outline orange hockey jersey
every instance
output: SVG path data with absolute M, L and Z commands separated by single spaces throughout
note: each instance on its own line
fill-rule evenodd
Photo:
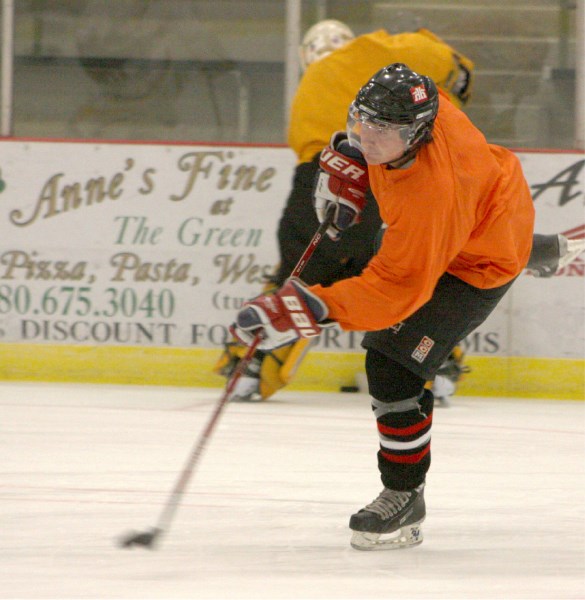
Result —
M 527 263 L 531 251 L 534 220 L 533 201 L 518 159 L 510 150 L 489 144 L 463 113 L 442 95 L 433 133 L 433 142 L 420 150 L 413 165 L 405 169 L 387 169 L 384 165 L 369 166 L 370 185 L 387 228 L 380 250 L 360 276 L 340 281 L 327 288 L 317 285 L 310 288 L 329 306 L 329 316 L 347 330 L 381 330 L 404 320 L 430 299 L 437 281 L 445 271 L 478 288 L 487 289 L 504 285 L 518 275 Z

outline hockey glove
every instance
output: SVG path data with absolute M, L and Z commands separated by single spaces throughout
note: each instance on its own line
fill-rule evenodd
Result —
M 327 232 L 330 238 L 336 241 L 340 239 L 341 232 L 360 221 L 360 214 L 366 204 L 365 195 L 369 185 L 367 165 L 361 152 L 355 148 L 351 147 L 344 132 L 336 132 L 331 139 L 330 145 L 321 152 L 319 164 L 320 168 L 315 181 L 314 198 L 314 204 L 319 222 L 323 223 L 329 205 L 333 203 L 336 207 L 332 223 Z
M 318 323 L 327 317 L 328 311 L 327 307 L 321 299 L 308 290 L 304 283 L 296 278 L 290 278 L 276 291 L 260 295 L 244 304 L 236 316 L 236 322 L 231 326 L 231 331 L 243 344 L 250 345 L 258 333 L 262 336 L 262 340 L 258 346 L 259 350 L 271 350 L 294 342 L 300 338 L 308 338 L 318 336 L 324 324 Z

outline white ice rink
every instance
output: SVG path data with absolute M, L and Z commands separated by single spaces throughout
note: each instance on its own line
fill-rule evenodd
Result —
M 421 546 L 399 551 L 361 552 L 349 548 L 349 515 L 376 497 L 381 488 L 376 466 L 377 434 L 366 394 L 282 393 L 269 403 L 228 405 L 196 470 L 169 531 L 157 550 L 116 548 L 114 541 L 121 534 L 154 526 L 192 447 L 222 394 L 219 390 L 1 383 L 0 388 L 1 515 L 0 598 L 27 598 L 354 599 L 453 599 L 585 599 L 585 402 L 455 398 L 452 408 L 436 408 L 433 432 L 433 465 L 426 484 L 427 519 L 423 527 L 425 541 Z

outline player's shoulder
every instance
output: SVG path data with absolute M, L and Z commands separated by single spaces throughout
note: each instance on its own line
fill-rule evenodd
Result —
M 326 66 L 337 61 L 343 61 L 361 59 L 367 61 L 371 53 L 379 52 L 386 48 L 391 42 L 393 37 L 384 30 L 380 29 L 375 31 L 358 36 L 340 48 L 336 50 L 324 58 L 319 62 Z
M 380 68 L 387 64 L 387 48 L 384 38 L 386 32 L 381 30 L 359 36 L 321 59 L 309 65 L 301 79 L 307 82 L 324 81 L 337 78 L 342 73 L 349 73 L 365 71 L 371 76 L 373 67 Z
M 475 173 L 479 179 L 486 174 L 493 174 L 498 170 L 497 163 L 500 162 L 491 150 L 486 138 L 464 112 L 455 106 L 444 92 L 440 90 L 439 109 L 433 130 L 433 142 L 430 144 L 447 150 L 438 154 L 448 160 L 454 160 L 462 172 Z

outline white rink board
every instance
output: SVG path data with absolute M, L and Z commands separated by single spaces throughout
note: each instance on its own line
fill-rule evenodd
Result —
M 263 277 L 278 260 L 274 229 L 289 188 L 292 165 L 291 153 L 282 149 L 216 146 L 3 142 L 2 176 L 5 182 L 0 211 L 3 234 L 0 244 L 0 282 L 4 287 L 4 301 L 0 306 L 3 341 L 105 344 L 139 344 L 210 347 L 224 342 L 225 328 L 239 303 L 259 292 Z M 106 191 L 102 199 L 90 198 L 87 188 L 99 181 Z M 71 197 L 67 206 L 63 196 L 74 186 L 78 186 L 79 206 Z M 138 326 L 139 322 L 154 336 L 151 342 Z
M 262 277 L 277 263 L 276 226 L 290 188 L 296 158 L 288 148 L 157 143 L 150 144 L 5 140 L 0 142 L 0 342 L 11 343 L 215 348 L 224 344 L 226 329 L 242 301 L 260 292 Z M 583 359 L 585 340 L 583 279 L 585 263 L 580 259 L 565 273 L 544 281 L 523 274 L 507 298 L 488 321 L 466 341 L 468 354 Z M 576 153 L 523 153 L 518 154 L 536 199 L 537 233 L 569 232 L 574 237 L 584 236 L 585 155 Z M 359 334 L 339 333 L 334 340 L 330 334 L 320 340 L 320 348 L 329 351 L 359 351 Z

